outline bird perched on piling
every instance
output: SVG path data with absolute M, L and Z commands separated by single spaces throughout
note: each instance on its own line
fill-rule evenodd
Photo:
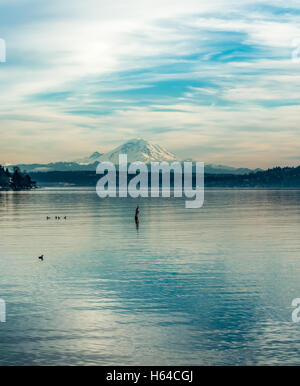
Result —
M 137 206 L 135 214 L 135 222 L 138 223 L 139 221 L 139 217 L 140 211 L 139 210 L 139 206 Z

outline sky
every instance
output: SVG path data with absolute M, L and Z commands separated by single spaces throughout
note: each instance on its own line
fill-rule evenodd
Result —
M 38 0 L 0 0 L 0 40 L 6 44 L 6 62 L 0 62 L 0 163 L 42 163 L 70 160 L 86 156 L 95 151 L 105 152 L 135 137 L 140 137 L 158 143 L 182 158 L 190 158 L 208 163 L 222 164 L 240 167 L 262 168 L 300 164 L 300 2 L 292 0 L 247 1 L 221 0 L 113 0 L 54 0 L 42 2 Z

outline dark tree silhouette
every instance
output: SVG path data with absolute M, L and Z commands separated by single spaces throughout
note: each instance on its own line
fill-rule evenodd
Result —
M 0 190 L 18 190 L 31 189 L 36 187 L 36 183 L 30 179 L 32 178 L 27 174 L 21 171 L 19 167 L 14 167 L 13 173 L 11 174 L 8 169 L 9 168 L 4 169 L 5 168 L 0 165 Z
M 7 174 L 4 168 L 0 165 L 0 189 L 6 189 L 10 188 L 10 175 L 9 173 Z

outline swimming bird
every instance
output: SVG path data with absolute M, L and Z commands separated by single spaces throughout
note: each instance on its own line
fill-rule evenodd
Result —
M 42 261 L 44 260 L 44 255 L 42 255 L 37 258 Z
M 66 221 L 67 217 L 67 216 L 65 216 L 64 218 Z
M 48 220 L 52 218 L 48 216 L 47 216 L 46 220 L 47 219 Z

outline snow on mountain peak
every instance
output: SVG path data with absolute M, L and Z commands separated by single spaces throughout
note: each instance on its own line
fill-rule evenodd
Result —
M 93 159 L 100 157 L 103 153 L 100 153 L 97 151 L 95 152 L 88 158 Z
M 177 158 L 174 154 L 169 152 L 161 146 L 145 140 L 141 138 L 135 138 L 118 147 L 110 152 L 105 154 L 99 158 L 99 161 L 109 161 L 115 164 L 119 164 L 119 154 L 127 154 L 127 158 L 129 163 L 137 161 L 141 161 L 146 163 L 155 162 L 160 162 L 164 161 L 171 162 L 177 160 Z
M 98 153 L 100 152 L 96 151 L 88 157 L 83 158 L 73 161 L 81 165 L 85 165 L 92 164 L 98 160 L 103 154 L 104 153 Z

